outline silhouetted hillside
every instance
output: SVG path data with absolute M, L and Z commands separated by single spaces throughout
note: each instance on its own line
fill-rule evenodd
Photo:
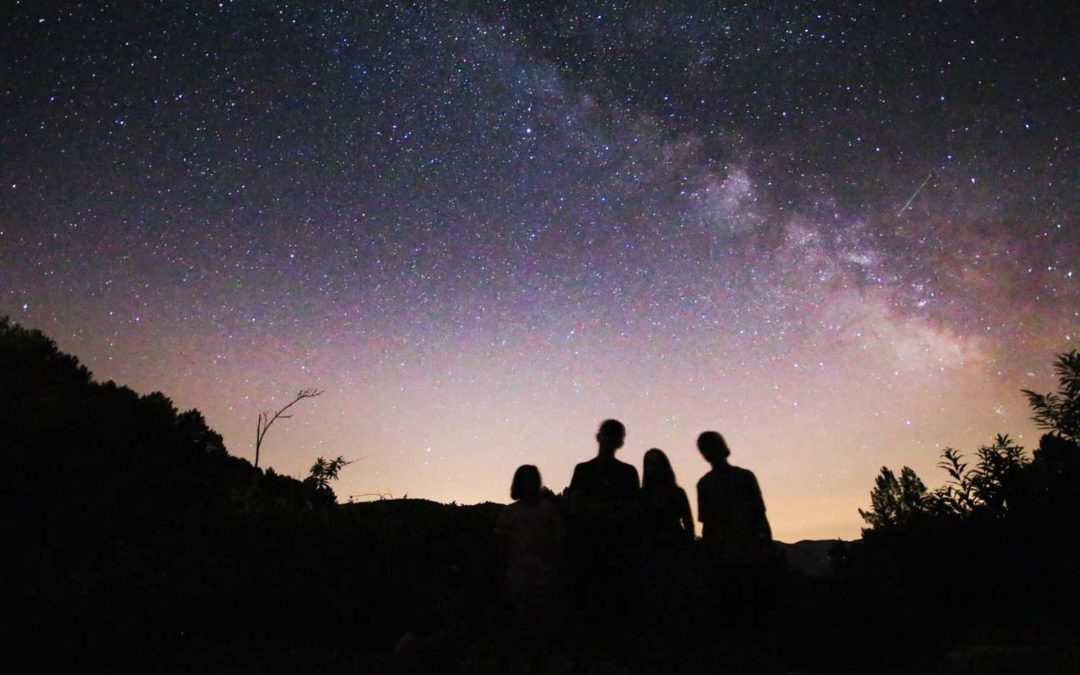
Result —
M 331 492 L 232 457 L 198 411 L 179 412 L 161 392 L 141 396 L 123 386 L 94 382 L 89 371 L 42 334 L 0 319 L 0 429 L 4 461 L 0 534 L 6 553 L 2 574 L 5 634 L 16 647 L 8 659 L 31 654 L 39 671 L 75 654 L 82 669 L 94 672 L 401 672 L 390 654 L 403 634 L 443 636 L 438 672 L 498 673 L 508 635 L 494 530 L 503 505 L 455 506 L 411 498 L 337 505 Z M 1042 396 L 1046 419 L 1066 429 L 1046 435 L 1032 460 L 1006 441 L 979 451 L 980 464 L 937 491 L 928 491 L 912 472 L 883 472 L 872 496 L 871 526 L 859 542 L 809 541 L 778 545 L 782 558 L 742 577 L 722 579 L 730 589 L 756 583 L 756 601 L 741 601 L 741 615 L 699 591 L 711 581 L 699 547 L 691 544 L 682 581 L 682 615 L 665 618 L 668 632 L 650 635 L 658 617 L 637 613 L 623 644 L 637 659 L 677 658 L 686 673 L 785 667 L 825 672 L 868 672 L 895 669 L 972 672 L 991 663 L 1035 665 L 1046 672 L 1069 672 L 1079 661 L 1076 563 L 1080 560 L 1071 534 L 1080 515 L 1080 449 L 1073 434 L 1076 394 Z M 582 649 L 572 636 L 549 647 L 564 665 L 584 660 L 586 672 L 612 672 L 603 650 Z M 658 582 L 642 571 L 626 594 L 637 599 Z M 664 653 L 665 639 L 682 646 Z
M 441 567 L 460 566 L 470 579 L 494 571 L 490 539 L 497 505 L 450 507 L 416 499 L 334 507 L 325 493 L 304 482 L 260 470 L 226 452 L 220 435 L 207 427 L 199 411 L 178 412 L 163 393 L 140 395 L 123 386 L 94 382 L 89 371 L 42 334 L 0 319 L 0 427 L 4 432 L 3 537 L 5 544 L 4 596 L 13 600 L 6 620 L 18 643 L 40 647 L 39 659 L 73 651 L 86 663 L 153 664 L 155 670 L 186 670 L 185 657 L 213 671 L 237 659 L 250 671 L 289 669 L 290 653 L 310 670 L 312 654 L 341 665 L 376 646 L 381 649 L 424 616 L 435 576 Z M 476 579 L 475 584 L 491 588 L 490 579 Z

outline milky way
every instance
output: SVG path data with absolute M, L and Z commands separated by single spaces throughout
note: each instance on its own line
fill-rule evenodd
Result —
M 340 497 L 407 496 L 459 502 L 505 501 L 514 467 L 534 462 L 556 492 L 567 484 L 574 464 L 595 452 L 592 436 L 601 418 L 618 416 L 630 430 L 621 458 L 637 464 L 649 446 L 667 450 L 684 487 L 706 470 L 692 443 L 702 429 L 725 433 L 736 463 L 757 472 L 778 538 L 855 536 L 876 470 L 908 463 L 936 485 L 935 459 L 945 445 L 970 452 L 1000 431 L 1037 443 L 1020 388 L 1050 389 L 1053 354 L 1075 347 L 1080 333 L 1080 234 L 1076 218 L 1076 11 L 1072 3 L 760 3 L 704 9 L 705 3 L 202 3 L 47 3 L 9 2 L 0 17 L 0 312 L 49 334 L 102 378 L 169 394 L 179 407 L 201 409 L 235 455 L 252 458 L 256 415 L 309 386 L 326 390 L 269 433 L 261 462 L 283 473 L 301 476 L 319 455 L 358 459 L 334 486 Z

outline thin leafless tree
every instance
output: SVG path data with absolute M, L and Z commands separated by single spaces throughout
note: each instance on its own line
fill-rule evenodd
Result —
M 322 390 L 312 388 L 300 390 L 292 400 L 286 405 L 274 413 L 267 411 L 261 412 L 258 417 L 254 465 L 257 469 L 259 465 L 260 451 L 266 434 L 271 425 L 279 419 L 290 419 L 292 415 L 283 414 L 294 405 L 303 399 L 316 397 L 322 394 Z

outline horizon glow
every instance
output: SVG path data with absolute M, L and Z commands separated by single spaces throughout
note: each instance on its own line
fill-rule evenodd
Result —
M 341 501 L 405 495 L 449 502 L 507 501 L 514 468 L 534 463 L 556 493 L 568 484 L 574 465 L 593 456 L 599 421 L 615 416 L 629 431 L 620 459 L 638 465 L 650 446 L 665 450 L 693 503 L 695 482 L 708 468 L 693 443 L 706 428 L 725 434 L 735 463 L 756 472 L 776 539 L 855 538 L 879 467 L 910 465 L 933 488 L 945 478 L 934 466 L 947 445 L 968 453 L 1006 432 L 1031 451 L 1039 442 L 1021 388 L 1051 391 L 1053 355 L 1076 347 L 1080 317 L 1080 236 L 1076 223 L 1075 93 L 1062 2 L 1000 16 L 962 5 L 909 10 L 886 3 L 696 9 L 599 5 L 595 10 L 479 2 L 403 7 L 349 3 L 239 7 L 184 3 L 134 14 L 121 7 L 39 7 L 20 2 L 0 20 L 4 113 L 0 118 L 0 312 L 46 333 L 103 379 L 167 395 L 182 409 L 199 408 L 235 455 L 253 459 L 256 416 L 311 386 L 326 391 L 274 425 L 263 446 L 261 466 L 302 477 L 318 456 L 357 459 L 333 486 Z

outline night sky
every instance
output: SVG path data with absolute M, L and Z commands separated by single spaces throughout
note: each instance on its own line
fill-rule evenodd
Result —
M 1080 226 L 1077 221 L 1077 11 L 1073 2 L 681 3 L 48 2 L 7 0 L 0 9 L 0 313 L 47 333 L 96 373 L 144 392 L 163 390 L 182 409 L 198 407 L 236 455 L 253 458 L 256 415 L 310 386 L 326 390 L 269 431 L 261 465 L 301 477 L 318 456 L 357 458 L 334 487 L 340 498 L 421 497 L 448 502 L 506 501 L 514 468 L 533 462 L 556 492 L 567 486 L 574 464 L 595 454 L 595 428 L 605 416 L 622 419 L 630 432 L 620 458 L 638 465 L 649 446 L 665 449 L 688 493 L 707 467 L 693 445 L 699 431 L 716 428 L 730 441 L 733 463 L 756 471 L 777 539 L 855 537 L 878 468 L 909 464 L 933 487 L 943 479 L 935 464 L 945 445 L 970 452 L 1002 431 L 1038 444 L 1020 388 L 1052 389 L 1052 357 L 1080 342 Z

